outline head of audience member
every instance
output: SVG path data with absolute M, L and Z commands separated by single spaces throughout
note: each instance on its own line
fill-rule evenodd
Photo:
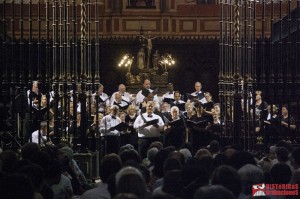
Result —
M 228 161 L 229 162 L 233 156 L 234 155 L 237 153 L 238 153 L 239 150 L 232 146 L 225 146 L 223 149 L 222 153 L 224 154 L 225 161 Z
M 185 162 L 189 161 L 187 160 L 193 157 L 192 156 L 192 155 L 190 150 L 186 148 L 183 148 L 178 151 L 182 154 L 183 154 Z
M 142 174 L 141 173 L 138 169 L 133 167 L 128 166 L 123 168 L 116 174 L 116 193 L 132 193 L 136 195 L 139 199 L 146 199 L 149 194 L 147 190 L 146 184 Z
M 271 179 L 272 183 L 277 184 L 288 184 L 290 181 L 292 176 L 292 172 L 290 166 L 284 163 L 276 163 L 271 167 L 270 174 Z
M 124 94 L 126 91 L 126 86 L 124 84 L 120 84 L 118 87 L 118 90 L 120 94 Z
M 300 168 L 300 147 L 296 147 L 298 148 L 295 148 L 291 154 L 291 163 L 294 169 L 296 170 Z
M 116 173 L 121 169 L 122 165 L 122 163 L 120 158 L 118 155 L 111 153 L 113 154 L 108 154 L 103 157 L 99 166 L 99 174 L 100 178 L 103 183 L 107 183 L 110 176 Z
M 148 90 L 151 88 L 151 81 L 149 79 L 145 79 L 143 85 L 144 88 Z
M 181 95 L 179 91 L 175 91 L 174 94 L 174 99 L 177 103 L 181 98 Z
M 157 177 L 160 178 L 162 178 L 164 174 L 164 170 L 163 166 L 165 161 L 168 157 L 171 152 L 169 149 L 165 148 L 162 149 L 157 152 L 154 162 L 153 174 Z
M 203 159 L 202 158 L 207 156 L 212 157 L 212 155 L 210 151 L 206 149 L 202 148 L 203 149 L 200 149 L 196 152 L 194 156 L 195 158 L 201 160 L 199 159 Z
M 168 92 L 171 93 L 174 91 L 174 88 L 172 83 L 168 83 L 167 88 Z
M 163 150 L 163 146 L 164 147 L 162 142 L 158 141 L 155 141 L 151 143 L 149 147 L 149 149 L 155 147 L 158 149 L 159 152 L 162 148 Z
M 217 140 L 213 140 L 209 143 L 208 147 L 209 151 L 213 154 L 218 154 L 219 153 L 221 148 L 220 144 Z
M 122 151 L 134 149 L 134 146 L 130 144 L 126 144 L 122 146 L 121 146 L 118 153 L 119 155 Z
M 119 155 L 122 161 L 122 164 L 126 164 L 128 162 L 133 162 L 137 164 L 140 164 L 141 160 L 140 161 L 140 157 L 138 153 L 135 149 L 126 149 L 128 150 L 124 150 L 119 154 L 121 155 Z
M 6 150 L 4 151 L 0 154 L 0 171 L 7 172 L 5 173 L 10 173 L 12 172 L 12 168 L 14 167 L 12 167 L 18 160 L 17 152 L 16 154 L 14 151 L 10 150 Z
M 194 86 L 195 88 L 195 92 L 200 92 L 202 88 L 202 84 L 199 82 L 195 82 L 195 86 Z
M 208 186 L 200 187 L 199 190 L 198 188 L 194 196 L 194 199 L 234 199 L 236 198 L 231 191 L 230 191 L 224 187 L 220 185 L 212 185 Z
M 270 146 L 268 151 L 267 154 L 268 154 L 267 157 L 268 159 L 272 160 L 276 159 L 276 146 Z
M 284 147 L 276 147 L 275 153 L 276 153 L 277 158 L 278 162 L 282 163 L 286 163 L 289 159 L 289 151 Z
M 31 142 L 24 144 L 21 148 L 21 155 L 22 159 L 25 159 L 30 160 L 34 155 L 40 151 L 40 146 L 36 143 Z
M 190 158 L 185 164 L 182 170 L 182 177 L 184 188 L 184 193 L 186 196 L 186 198 L 193 198 L 193 196 L 196 190 L 200 187 L 207 185 L 209 182 L 209 175 L 206 169 L 200 164 L 199 160 L 198 160 L 194 158 Z
M 44 184 L 44 171 L 42 167 L 38 165 L 34 164 L 30 164 L 25 166 L 24 166 L 18 169 L 17 173 L 22 174 L 29 178 L 31 180 L 33 187 L 36 193 L 41 191 Z
M 178 198 L 182 198 L 183 194 L 183 191 L 184 187 L 183 187 L 181 171 L 179 170 L 169 170 L 171 171 L 167 171 L 164 177 L 162 188 L 162 190 L 163 192 L 174 196 Z
M 269 173 L 272 166 L 272 162 L 267 157 L 263 157 L 258 163 L 259 167 L 260 166 L 264 173 Z
M 180 170 L 182 169 L 182 165 L 180 161 L 179 160 L 172 157 L 169 157 L 164 161 L 163 166 L 163 172 L 164 176 L 168 171 L 176 170 Z
M 170 112 L 171 112 L 172 119 L 174 120 L 179 119 L 179 112 L 180 114 L 179 109 L 177 106 L 174 106 L 172 107 Z
M 39 165 L 43 168 L 47 168 L 47 167 L 51 162 L 53 158 L 52 159 L 52 155 L 51 157 L 48 152 L 42 151 L 40 151 L 37 153 L 33 156 L 32 155 L 31 162 L 38 165 Z M 55 154 L 55 158 L 57 155 L 58 154 Z
M 146 162 L 146 166 L 148 166 L 148 167 L 153 165 L 154 163 L 155 158 L 157 153 L 158 153 L 158 149 L 155 147 L 151 147 L 153 148 L 148 149 L 147 154 L 147 161 L 149 162 Z
M 240 177 L 237 172 L 237 170 L 230 166 L 226 165 L 222 165 L 214 170 L 214 171 L 211 178 L 211 184 L 214 185 L 221 185 L 223 186 L 232 192 L 235 196 L 237 198 L 241 192 L 241 181 Z
M 258 184 L 263 183 L 265 178 L 262 169 L 254 165 L 250 164 L 246 164 L 238 170 L 238 173 L 241 179 L 242 191 L 243 194 L 247 196 L 251 195 L 252 191 L 252 187 L 254 184 Z
M 169 158 L 173 158 L 178 160 L 182 166 L 185 164 L 185 157 L 182 152 L 175 150 L 177 151 L 174 151 L 169 154 Z
M 63 147 L 58 150 L 59 153 L 64 154 L 71 160 L 72 160 L 74 156 L 74 152 L 72 148 L 67 146 Z
M 283 147 L 287 149 L 290 153 L 294 150 L 293 145 L 291 143 L 284 140 L 280 140 L 276 145 L 276 147 Z M 276 153 L 276 149 L 275 147 L 275 151 Z
M 239 169 L 243 166 L 247 164 L 257 165 L 257 163 L 253 155 L 250 153 L 246 151 L 240 151 L 236 153 L 231 157 L 230 162 L 231 160 L 231 164 L 234 168 Z

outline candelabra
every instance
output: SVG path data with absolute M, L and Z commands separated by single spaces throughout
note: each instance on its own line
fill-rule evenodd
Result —
M 128 70 L 127 74 L 131 74 L 130 69 L 131 71 L 131 66 L 134 59 L 134 57 L 130 54 L 125 54 L 122 59 L 119 63 L 118 66 L 120 67 L 125 66 L 123 67 L 128 68 Z
M 166 73 L 167 71 L 167 66 L 171 66 L 175 64 L 175 60 L 173 58 L 171 54 L 165 53 L 167 54 L 162 55 L 159 62 L 160 65 L 164 66 L 164 69 Z

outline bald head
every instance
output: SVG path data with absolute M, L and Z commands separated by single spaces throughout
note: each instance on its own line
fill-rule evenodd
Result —
M 202 88 L 202 84 L 200 82 L 196 82 L 195 84 L 195 88 L 196 92 L 200 92 Z
M 150 89 L 151 85 L 151 83 L 149 79 L 145 79 L 143 84 L 144 88 L 149 89 Z
M 126 86 L 124 84 L 120 84 L 118 88 L 119 92 L 121 93 L 125 93 L 126 91 Z

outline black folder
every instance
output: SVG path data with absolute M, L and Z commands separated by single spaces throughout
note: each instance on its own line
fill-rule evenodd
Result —
M 142 91 L 142 95 L 146 97 L 149 95 L 150 91 L 147 89 L 143 88 Z
M 197 95 L 193 95 L 189 93 L 186 93 L 187 99 L 193 100 L 197 99 L 198 100 L 199 99 Z
M 115 102 L 114 102 L 113 106 L 114 105 L 118 106 L 120 110 L 127 110 L 127 109 L 130 104 L 119 104 Z
M 173 103 L 172 102 L 171 107 L 176 106 L 177 106 L 180 111 L 185 111 L 185 103 L 181 103 L 177 104 Z
M 205 120 L 197 121 L 197 122 L 187 119 L 186 122 L 187 127 L 190 128 L 194 128 L 198 127 L 201 128 L 205 128 L 207 126 L 208 122 L 209 121 Z
M 184 122 L 182 118 L 179 119 L 171 121 L 168 122 L 168 125 L 172 127 L 180 127 L 184 126 Z
M 149 95 L 150 91 L 147 89 L 143 88 L 142 91 L 142 95 L 146 97 Z M 158 93 L 158 88 L 154 88 L 156 89 L 152 89 L 154 90 L 150 93 L 154 93 L 152 94 L 155 95 Z
M 119 123 L 119 124 L 115 126 L 110 128 L 111 131 L 115 130 L 120 131 L 126 131 L 128 129 L 129 125 L 127 123 L 123 122 Z
M 175 99 L 169 98 L 165 98 L 164 97 L 163 102 L 168 102 L 166 103 L 170 104 L 175 101 L 173 100 Z
M 151 126 L 149 125 L 157 124 L 159 120 L 160 119 L 152 119 L 154 120 L 147 121 L 145 122 L 146 126 Z
M 121 100 L 123 101 L 129 105 L 132 104 L 133 100 L 134 101 L 136 100 L 134 99 L 130 101 L 127 101 L 123 99 Z
M 108 96 L 104 101 L 100 96 L 96 96 L 98 99 L 98 103 L 103 103 L 107 101 L 107 100 L 111 98 Z

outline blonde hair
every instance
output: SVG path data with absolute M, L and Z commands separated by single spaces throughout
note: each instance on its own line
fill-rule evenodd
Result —
M 136 113 L 137 111 L 137 110 L 135 106 L 136 105 L 132 105 L 132 104 L 128 106 L 127 110 L 126 110 L 129 115 L 129 111 L 131 110 L 135 110 Z
M 100 122 L 104 116 L 102 113 L 98 113 L 98 118 L 99 124 Z M 93 123 L 96 124 L 97 123 L 97 119 L 96 114 L 93 119 Z

